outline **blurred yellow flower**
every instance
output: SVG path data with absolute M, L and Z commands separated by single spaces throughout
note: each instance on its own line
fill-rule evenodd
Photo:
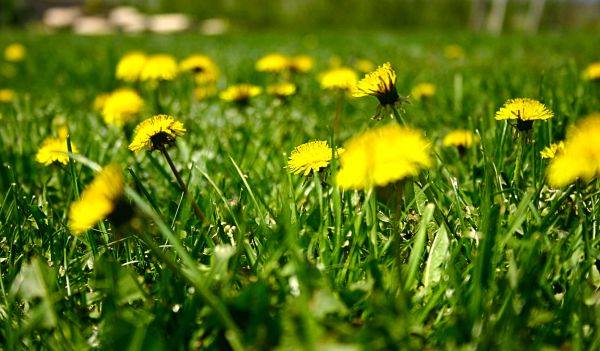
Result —
M 140 74 L 140 80 L 145 81 L 154 82 L 172 80 L 177 76 L 178 70 L 177 61 L 171 55 L 163 54 L 154 55 L 148 56 L 146 61 Z
M 447 133 L 444 138 L 442 142 L 443 146 L 448 147 L 469 148 L 474 143 L 478 143 L 479 139 L 469 130 L 464 130 L 460 129 L 458 130 L 454 130 Z
M 447 45 L 444 49 L 445 56 L 449 59 L 458 60 L 458 59 L 462 59 L 465 55 L 463 48 L 461 46 L 454 44 L 450 44 L 452 45 Z
M 194 97 L 198 100 L 204 100 L 214 96 L 217 94 L 217 88 L 215 84 L 212 84 L 208 83 L 195 87 L 194 90 Z
M 101 112 L 103 109 L 109 96 L 110 96 L 110 93 L 101 93 L 95 97 L 93 105 L 94 110 Z
M 219 96 L 222 100 L 231 102 L 235 102 L 241 105 L 249 103 L 250 99 L 259 95 L 262 93 L 262 88 L 251 84 L 237 84 L 229 87 L 220 93 Z
M 143 107 L 143 100 L 134 90 L 127 88 L 121 88 L 111 93 L 105 100 L 102 110 L 102 117 L 106 124 L 113 125 L 120 127 L 134 119 L 141 111 Z
M 116 211 L 123 208 L 118 204 L 124 201 L 123 197 L 124 191 L 124 178 L 120 167 L 113 165 L 108 165 L 101 170 L 94 179 L 84 190 L 80 199 L 71 204 L 69 211 L 69 218 L 68 225 L 70 230 L 74 235 L 78 235 L 92 228 L 102 220 L 113 217 L 116 215 L 120 218 L 124 211 Z
M 267 94 L 277 96 L 275 97 L 284 98 L 293 95 L 296 93 L 296 87 L 293 83 L 285 82 L 281 82 L 279 83 L 275 83 L 268 86 L 266 90 Z
M 586 67 L 586 68 L 582 73 L 582 78 L 586 80 L 599 80 L 600 78 L 600 62 L 594 62 L 596 63 L 592 63 Z
M 334 90 L 351 91 L 354 87 L 358 81 L 358 77 L 356 72 L 350 68 L 344 67 L 340 67 L 329 70 L 323 73 L 320 78 L 320 84 L 322 89 L 329 90 Z
M 23 61 L 26 56 L 26 47 L 19 43 L 12 43 L 5 48 L 4 52 L 4 56 L 6 61 L 15 62 Z
M 289 60 L 288 57 L 278 53 L 271 53 L 261 58 L 256 62 L 255 66 L 256 70 L 260 72 L 281 73 L 287 70 L 289 66 L 288 64 Z
M 69 161 L 68 149 L 66 135 L 62 135 L 57 138 L 53 137 L 46 138 L 43 142 L 41 146 L 39 147 L 35 157 L 36 162 L 43 164 L 47 166 L 53 163 L 60 163 L 66 165 Z M 78 151 L 77 147 L 72 143 L 71 144 L 72 153 L 76 154 Z
M 577 179 L 581 179 L 587 182 L 599 176 L 600 174 L 600 143 L 597 142 L 600 140 L 600 113 L 594 113 L 584 118 L 569 128 L 564 143 L 564 148 L 562 152 L 558 152 L 550 162 L 547 172 L 548 183 L 552 186 L 559 187 L 574 183 Z
M 429 152 L 431 144 L 425 139 L 420 131 L 406 127 L 402 127 L 396 124 L 388 125 L 369 130 L 360 135 L 354 137 L 345 144 L 344 151 L 340 156 L 340 163 L 341 167 L 337 175 L 337 183 L 341 188 L 358 190 L 365 189 L 370 189 L 376 186 L 384 186 L 390 183 L 409 177 L 417 175 L 421 170 L 430 167 L 432 163 Z
M 546 147 L 541 151 L 540 152 L 541 157 L 547 159 L 551 159 L 562 152 L 564 150 L 564 146 L 565 146 L 563 141 L 558 142 L 560 143 L 553 143 Z
M 418 100 L 429 98 L 435 95 L 436 89 L 434 84 L 430 83 L 420 83 L 416 85 L 415 85 L 411 91 L 411 92 L 410 96 Z
M 307 176 L 312 172 L 317 172 L 322 168 L 327 167 L 332 157 L 332 148 L 328 145 L 327 141 L 311 141 L 297 146 L 291 153 L 287 165 L 289 171 L 294 174 L 298 174 L 303 173 L 303 176 Z M 336 152 L 337 155 L 341 154 L 343 150 L 338 148 Z
M 14 91 L 10 89 L 0 89 L 0 103 L 7 103 L 11 102 L 15 99 L 16 95 Z
M 140 80 L 141 73 L 144 68 L 147 58 L 145 54 L 141 52 L 131 52 L 124 55 L 117 64 L 115 78 L 128 82 L 134 82 Z
M 185 134 L 186 130 L 181 122 L 175 121 L 173 117 L 166 115 L 156 115 L 141 122 L 134 130 L 134 138 L 129 147 L 130 151 L 138 152 L 144 149 L 147 149 L 151 151 L 160 149 L 174 142 L 177 137 Z
M 527 130 L 531 129 L 533 120 L 546 120 L 553 117 L 553 113 L 543 104 L 536 100 L 528 98 L 517 98 L 515 99 L 511 99 L 505 102 L 503 106 L 496 112 L 495 117 L 496 120 L 516 120 L 518 130 Z
M 195 78 L 196 83 L 201 84 L 209 82 L 214 82 L 218 80 L 219 74 L 219 69 L 214 61 L 210 57 L 203 55 L 196 54 L 188 57 L 179 63 L 179 67 L 181 71 L 187 71 L 193 73 Z
M 371 61 L 366 59 L 359 59 L 355 62 L 354 66 L 356 70 L 364 74 L 368 73 L 375 70 L 376 68 L 375 64 Z
M 306 73 L 310 71 L 314 67 L 314 62 L 313 58 L 307 55 L 299 55 L 289 58 L 288 63 L 288 67 L 291 72 L 298 73 Z

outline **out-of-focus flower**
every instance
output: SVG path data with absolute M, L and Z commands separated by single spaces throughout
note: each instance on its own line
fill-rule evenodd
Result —
M 243 105 L 247 104 L 253 98 L 261 94 L 262 92 L 262 88 L 251 84 L 237 84 L 229 87 L 220 93 L 219 96 L 224 101 L 234 102 L 238 104 Z
M 217 94 L 217 88 L 215 84 L 204 84 L 194 88 L 194 97 L 198 100 L 204 100 L 214 96 Z
M 275 96 L 279 98 L 285 98 L 295 94 L 296 92 L 296 87 L 293 83 L 285 82 L 281 82 L 279 83 L 275 83 L 268 86 L 266 90 L 267 94 Z
M 553 143 L 546 147 L 541 151 L 540 152 L 541 157 L 547 159 L 552 159 L 557 155 L 563 151 L 565 146 L 563 141 L 558 142 L 560 143 Z
M 165 54 L 149 55 L 140 74 L 140 80 L 151 82 L 155 82 L 173 80 L 177 76 L 178 70 L 177 62 L 173 56 Z
M 102 111 L 107 100 L 110 95 L 109 93 L 101 93 L 95 97 L 93 105 L 94 110 L 100 112 Z
M 0 103 L 7 103 L 11 102 L 15 99 L 16 95 L 14 91 L 10 89 L 0 89 Z
M 420 84 L 415 85 L 411 91 L 411 92 L 410 96 L 418 100 L 423 100 L 429 98 L 430 98 L 435 95 L 436 89 L 434 84 L 430 83 L 418 83 Z
M 355 66 L 356 70 L 364 74 L 374 71 L 376 68 L 375 64 L 371 61 L 367 59 L 359 59 L 354 63 L 354 68 Z
M 582 78 L 586 80 L 600 80 L 600 62 L 594 62 L 596 63 L 592 63 L 586 67 L 586 68 L 582 73 Z
M 314 59 L 307 55 L 298 55 L 293 57 L 289 58 L 288 63 L 289 70 L 294 73 L 306 73 L 313 69 L 314 63 Z
M 444 49 L 445 56 L 449 59 L 457 60 L 460 59 L 464 58 L 465 54 L 463 48 L 460 46 L 456 44 L 450 44 L 452 45 L 447 45 Z
M 147 58 L 145 54 L 141 52 L 130 52 L 122 57 L 118 63 L 116 69 L 116 78 L 128 82 L 134 82 L 139 80 L 141 73 L 144 68 Z
M 358 80 L 358 77 L 356 72 L 350 68 L 343 67 L 332 69 L 323 73 L 320 78 L 320 84 L 322 89 L 329 90 L 338 90 L 350 92 L 355 86 Z
M 340 156 L 340 163 L 341 167 L 337 175 L 337 184 L 343 189 L 367 190 L 377 186 L 383 186 L 418 174 L 422 170 L 431 166 L 432 161 L 429 153 L 431 144 L 425 139 L 420 131 L 394 124 L 388 125 L 369 130 L 360 135 L 354 137 L 345 144 L 344 151 Z
M 271 53 L 261 58 L 257 61 L 255 66 L 256 70 L 260 72 L 281 73 L 287 70 L 289 66 L 289 60 L 287 56 L 277 53 Z
M 113 125 L 119 127 L 133 120 L 141 111 L 143 107 L 143 100 L 134 90 L 127 88 L 122 88 L 112 92 L 106 99 L 102 111 L 102 116 L 106 124 Z
M 475 143 L 479 143 L 479 139 L 471 132 L 473 131 L 460 129 L 458 130 L 454 130 L 447 133 L 443 139 L 442 144 L 446 147 L 469 148 Z
M 196 83 L 200 84 L 204 84 L 210 82 L 214 82 L 218 80 L 219 73 L 219 69 L 212 59 L 205 55 L 196 54 L 188 57 L 182 61 L 181 61 L 179 66 L 181 71 L 185 71 L 190 72 L 194 74 Z
M 18 62 L 24 60 L 26 56 L 26 50 L 25 46 L 19 43 L 13 43 L 9 45 L 4 49 L 4 56 L 6 60 L 7 61 L 14 62 Z
M 67 142 L 66 135 L 63 136 L 46 138 L 38 149 L 35 158 L 37 162 L 43 164 L 47 166 L 53 163 L 60 163 L 65 165 L 69 163 L 68 147 Z M 71 142 L 71 149 L 73 154 L 79 153 L 77 147 Z

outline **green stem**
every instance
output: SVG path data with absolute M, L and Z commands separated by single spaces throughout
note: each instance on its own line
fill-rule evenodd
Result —
M 335 114 L 334 119 L 333 128 L 334 140 L 338 140 L 339 136 L 339 132 L 341 117 L 344 108 L 345 96 L 343 91 L 339 91 Z
M 512 182 L 512 186 L 517 189 L 521 186 L 521 171 L 523 160 L 523 153 L 525 138 L 525 133 L 518 131 L 518 138 L 517 153 L 515 167 Z
M 392 113 L 394 118 L 399 125 L 404 126 L 407 124 L 395 106 L 392 103 L 391 107 Z

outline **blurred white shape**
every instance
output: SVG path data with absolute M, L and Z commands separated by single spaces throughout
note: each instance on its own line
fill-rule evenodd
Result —
M 157 15 L 149 16 L 148 21 L 148 27 L 150 31 L 158 33 L 171 33 L 184 31 L 190 28 L 191 24 L 190 20 L 187 15 L 174 13 L 172 14 L 161 14 Z
M 146 28 L 146 16 L 139 12 L 136 8 L 128 6 L 121 6 L 117 7 L 110 11 L 108 18 L 109 21 L 113 26 L 121 28 L 125 32 L 132 33 L 136 33 L 143 32 Z
M 226 33 L 229 29 L 229 23 L 226 19 L 218 18 L 210 18 L 212 19 L 207 19 L 203 21 L 200 25 L 200 33 L 207 35 L 220 35 Z
M 108 34 L 112 33 L 113 29 L 108 20 L 102 17 L 88 16 L 90 17 L 83 17 L 77 18 L 73 24 L 73 32 L 77 34 L 84 35 L 101 35 Z
M 51 28 L 63 28 L 70 27 L 81 14 L 81 9 L 78 7 L 54 7 L 46 10 L 43 16 L 42 20 L 43 24 Z

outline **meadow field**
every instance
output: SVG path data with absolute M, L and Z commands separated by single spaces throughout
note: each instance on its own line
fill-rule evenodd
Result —
M 301 34 L 273 32 L 235 33 L 212 37 L 191 34 L 83 37 L 66 33 L 0 32 L 0 185 L 0 349 L 83 350 L 90 349 L 157 350 L 600 350 L 600 290 L 598 220 L 600 209 L 600 69 L 586 70 L 600 59 L 597 33 L 579 31 L 528 36 L 510 34 L 494 37 L 469 33 L 331 31 Z M 510 110 L 510 99 L 529 98 L 536 110 Z M 377 91 L 358 98 L 357 89 L 367 74 Z M 123 66 L 123 58 L 136 51 L 141 63 Z M 226 90 L 241 83 L 254 85 L 237 91 Z M 458 129 L 462 134 L 453 140 L 447 136 Z

